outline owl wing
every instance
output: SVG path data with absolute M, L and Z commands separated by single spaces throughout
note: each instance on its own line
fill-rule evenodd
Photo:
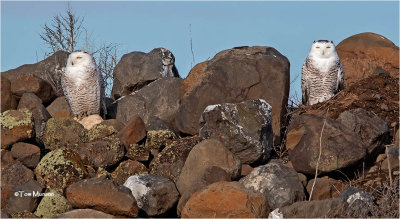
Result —
M 308 98 L 309 88 L 308 80 L 309 82 L 307 66 L 308 59 L 306 59 L 306 60 L 302 67 L 301 78 L 302 97 L 302 104 L 307 105 L 308 105 L 309 100 L 308 102 L 309 96 Z
M 344 73 L 342 64 L 339 59 L 338 61 L 338 65 L 337 78 L 337 82 L 336 93 L 340 91 L 341 90 L 343 90 L 344 86 Z
M 69 90 L 67 84 L 71 84 L 71 83 L 67 77 L 64 76 L 65 72 L 64 72 L 61 77 L 61 83 L 63 92 L 66 100 L 71 109 L 72 110 L 73 110 L 71 104 L 70 99 L 70 95 Z

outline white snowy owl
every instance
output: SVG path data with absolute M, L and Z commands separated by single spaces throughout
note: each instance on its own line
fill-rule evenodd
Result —
M 102 75 L 98 70 L 94 59 L 87 51 L 78 50 L 70 54 L 68 58 L 66 67 L 62 76 L 61 81 L 64 94 L 68 103 L 69 104 L 74 115 L 80 120 L 84 117 L 94 114 L 100 114 L 101 108 L 104 115 L 106 112 L 104 99 L 105 95 L 105 90 Z
M 322 40 L 313 42 L 311 49 L 302 67 L 302 76 L 301 80 L 302 94 L 302 101 L 304 105 L 311 105 L 328 100 L 341 90 L 343 89 L 344 79 L 344 75 L 343 68 L 338 55 L 336 51 L 335 46 L 332 41 Z

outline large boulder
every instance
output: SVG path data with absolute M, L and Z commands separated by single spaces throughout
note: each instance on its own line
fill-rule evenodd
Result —
M 235 156 L 239 158 L 242 164 L 251 164 L 260 161 L 262 162 L 268 159 L 273 146 L 273 137 L 271 107 L 266 101 L 258 99 L 260 100 L 249 100 L 239 103 L 227 103 L 208 106 L 203 113 L 200 119 L 200 129 L 199 134 L 201 137 L 217 139 L 223 143 Z
M 295 170 L 307 174 L 315 174 L 315 170 L 317 166 L 320 150 L 321 148 L 321 155 L 318 168 L 318 173 L 325 173 L 351 166 L 355 164 L 366 156 L 366 149 L 360 137 L 339 122 L 326 117 L 310 114 L 303 114 L 294 118 L 289 125 L 286 146 L 289 152 L 289 158 L 292 163 Z
M 359 136 L 360 136 L 364 144 L 367 148 L 369 154 L 375 154 L 382 152 L 384 149 L 385 145 L 390 143 L 390 131 L 389 127 L 386 122 L 376 115 L 369 112 L 361 108 L 357 108 L 352 110 L 346 111 L 340 114 L 337 120 L 353 131 Z
M 165 213 L 169 210 L 174 207 L 178 200 L 179 194 L 173 181 L 170 180 L 161 176 L 150 174 L 143 174 L 129 177 L 124 184 L 124 186 L 130 189 L 133 195 L 137 201 L 138 207 L 144 211 L 148 216 L 156 216 L 161 215 Z
M 283 217 L 280 218 L 339 218 L 342 213 L 348 206 L 346 202 L 339 198 L 334 199 L 320 200 L 308 201 L 304 201 L 296 202 L 289 206 L 286 206 L 273 211 L 278 211 Z
M 20 75 L 30 73 L 43 79 L 47 81 L 52 85 L 53 89 L 58 97 L 63 95 L 61 84 L 61 75 L 66 64 L 68 56 L 68 53 L 63 51 L 59 51 L 41 61 L 37 63 L 33 64 L 26 64 L 14 69 L 9 70 L 0 74 L 6 77 L 12 82 Z
M 266 218 L 270 210 L 267 201 L 261 194 L 245 188 L 238 182 L 217 182 L 194 194 L 190 198 L 183 209 L 182 214 L 182 218 L 248 218 Z
M 269 206 L 273 209 L 278 208 L 289 205 L 297 201 L 301 201 L 305 200 L 304 187 L 300 181 L 297 173 L 294 169 L 284 166 L 280 161 L 276 160 L 272 160 L 267 164 L 256 168 L 248 175 L 240 180 L 241 185 L 242 184 L 247 188 L 263 194 L 268 201 Z
M 368 32 L 354 35 L 345 39 L 338 44 L 336 48 L 344 69 L 345 75 L 345 86 L 353 83 L 358 80 L 362 79 L 377 73 L 381 69 L 387 71 L 394 77 L 398 77 L 399 71 L 399 47 L 388 39 L 378 34 Z
M 68 200 L 74 208 L 92 208 L 112 215 L 121 216 L 136 217 L 138 213 L 138 208 L 137 203 L 131 192 L 128 188 L 114 184 L 112 181 L 104 178 L 92 178 L 90 179 L 82 180 L 71 185 L 67 188 L 65 193 Z
M 55 96 L 55 94 L 52 87 L 50 83 L 43 79 L 39 77 L 29 73 L 30 74 L 23 74 L 18 76 L 15 80 L 11 82 L 11 89 L 12 93 L 18 97 L 21 97 L 23 94 L 28 93 L 33 93 L 40 98 L 43 102 L 43 103 L 47 103 L 51 101 Z
M 152 82 L 163 77 L 179 77 L 179 75 L 174 64 L 175 59 L 171 52 L 163 48 L 156 48 L 148 53 L 140 52 L 133 52 L 123 55 L 121 59 L 114 69 L 113 74 L 114 81 L 111 95 L 114 99 L 118 99 L 119 97 L 127 95 L 142 88 Z
M 279 144 L 281 130 L 287 110 L 287 104 L 289 93 L 290 76 L 289 63 L 288 59 L 272 47 L 266 47 L 256 46 L 254 47 L 238 47 L 220 52 L 211 60 L 197 65 L 192 69 L 182 85 L 180 93 L 181 100 L 181 104 L 178 112 L 179 116 L 176 120 L 176 126 L 181 132 L 189 134 L 196 134 L 199 128 L 198 123 L 200 117 L 206 107 L 210 105 L 224 103 L 236 103 L 251 99 L 265 99 L 272 107 L 273 127 L 276 143 Z
M 15 109 L 16 109 L 17 103 L 17 102 L 16 98 L 12 95 L 11 88 L 11 83 L 7 78 L 2 75 L 1 76 L 1 109 L 1 113 L 8 110 Z
M 169 77 L 167 78 L 162 78 L 148 85 L 142 89 L 130 95 L 128 95 L 116 101 L 114 104 L 117 108 L 116 119 L 126 124 L 135 115 L 140 116 L 146 125 L 152 116 L 155 116 L 168 123 L 173 124 L 179 105 L 179 89 L 183 80 L 181 78 Z
M 33 117 L 32 112 L 26 109 L 22 109 L 18 110 L 9 110 L 1 113 L 1 148 L 4 149 L 17 142 L 26 140 L 32 138 L 35 134 L 34 125 L 34 121 Z

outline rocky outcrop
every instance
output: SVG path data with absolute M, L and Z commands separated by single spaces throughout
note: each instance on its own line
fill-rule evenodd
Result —
M 237 182 L 217 182 L 194 194 L 190 198 L 183 209 L 182 214 L 182 218 L 241 218 L 266 218 L 270 210 L 266 199 L 259 193 L 247 189 Z
M 199 135 L 202 137 L 216 139 L 222 142 L 235 156 L 239 158 L 242 164 L 251 164 L 257 162 L 264 162 L 269 158 L 273 145 L 273 137 L 271 107 L 268 103 L 263 100 L 248 100 L 237 104 L 224 103 L 224 104 L 211 105 L 206 108 L 200 118 L 200 128 Z
M 148 174 L 141 174 L 143 175 L 130 176 L 124 184 L 124 186 L 130 189 L 137 202 L 139 208 L 143 210 L 148 216 L 156 216 L 164 214 L 174 206 L 178 200 L 179 194 L 172 180 L 156 175 Z
M 140 116 L 146 125 L 151 117 L 155 116 L 168 123 L 173 124 L 179 105 L 179 89 L 183 79 L 172 77 L 165 78 L 159 79 L 136 92 L 130 95 L 128 95 L 118 100 L 113 104 L 116 109 L 116 114 L 114 118 L 126 124 L 135 115 Z
M 112 215 L 121 216 L 136 217 L 138 213 L 138 207 L 135 199 L 132 195 L 130 190 L 125 187 L 116 185 L 110 180 L 102 178 L 92 178 L 90 179 L 82 180 L 71 185 L 67 188 L 65 193 L 68 200 L 74 208 L 92 208 Z
M 369 33 L 368 32 L 354 35 L 345 39 L 338 44 L 336 48 L 344 69 L 345 75 L 345 87 L 361 79 L 366 78 L 383 70 L 389 72 L 392 76 L 397 78 L 399 73 L 399 47 L 388 39 L 376 33 Z
M 19 110 L 12 110 L 6 111 L 1 114 L 1 149 L 7 148 L 14 143 L 32 138 L 35 134 L 34 125 L 34 121 L 32 113 L 26 109 Z
M 289 125 L 286 145 L 289 152 L 289 158 L 292 163 L 295 170 L 302 173 L 311 174 L 315 174 L 315 170 L 317 165 L 321 147 L 321 156 L 318 169 L 318 173 L 326 173 L 353 165 L 366 156 L 366 149 L 360 137 L 350 130 L 345 126 L 337 121 L 312 114 L 303 114 L 294 118 Z
M 262 193 L 268 202 L 269 206 L 273 209 L 278 208 L 289 205 L 295 202 L 305 200 L 304 188 L 299 179 L 296 171 L 283 165 L 280 161 L 276 160 L 272 160 L 267 164 L 256 168 L 248 175 L 240 180 L 240 183 L 246 188 Z
M 279 144 L 280 132 L 286 112 L 287 100 L 288 100 L 290 79 L 289 70 L 289 60 L 272 47 L 257 47 L 238 47 L 220 52 L 211 60 L 197 65 L 192 69 L 182 85 L 180 93 L 181 100 L 181 104 L 178 111 L 179 116 L 176 120 L 176 125 L 180 132 L 195 135 L 198 131 L 198 121 L 205 108 L 210 105 L 225 103 L 236 103 L 251 99 L 264 99 L 272 106 L 273 130 L 276 137 L 275 142 Z
M 40 98 L 43 102 L 43 103 L 47 103 L 51 101 L 51 100 L 55 98 L 55 94 L 52 87 L 50 83 L 33 74 L 22 74 L 18 76 L 11 83 L 11 89 L 12 93 L 18 97 L 21 97 L 23 94 L 28 93 L 33 93 Z
M 158 79 L 165 77 L 179 77 L 179 75 L 174 64 L 175 59 L 171 52 L 163 48 L 156 48 L 148 53 L 138 52 L 133 52 L 123 55 L 121 59 L 114 69 L 113 76 L 114 81 L 111 96 L 115 99 L 128 95 L 135 91 L 139 90 L 150 83 Z

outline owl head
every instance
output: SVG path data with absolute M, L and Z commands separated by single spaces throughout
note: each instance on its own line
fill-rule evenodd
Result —
M 337 53 L 333 41 L 323 40 L 319 40 L 313 42 L 310 52 L 310 55 L 320 58 L 330 58 L 334 56 L 337 56 Z
M 82 66 L 95 65 L 95 62 L 93 57 L 87 52 L 82 50 L 78 50 L 73 52 L 69 55 L 67 62 L 67 67 L 75 67 Z

